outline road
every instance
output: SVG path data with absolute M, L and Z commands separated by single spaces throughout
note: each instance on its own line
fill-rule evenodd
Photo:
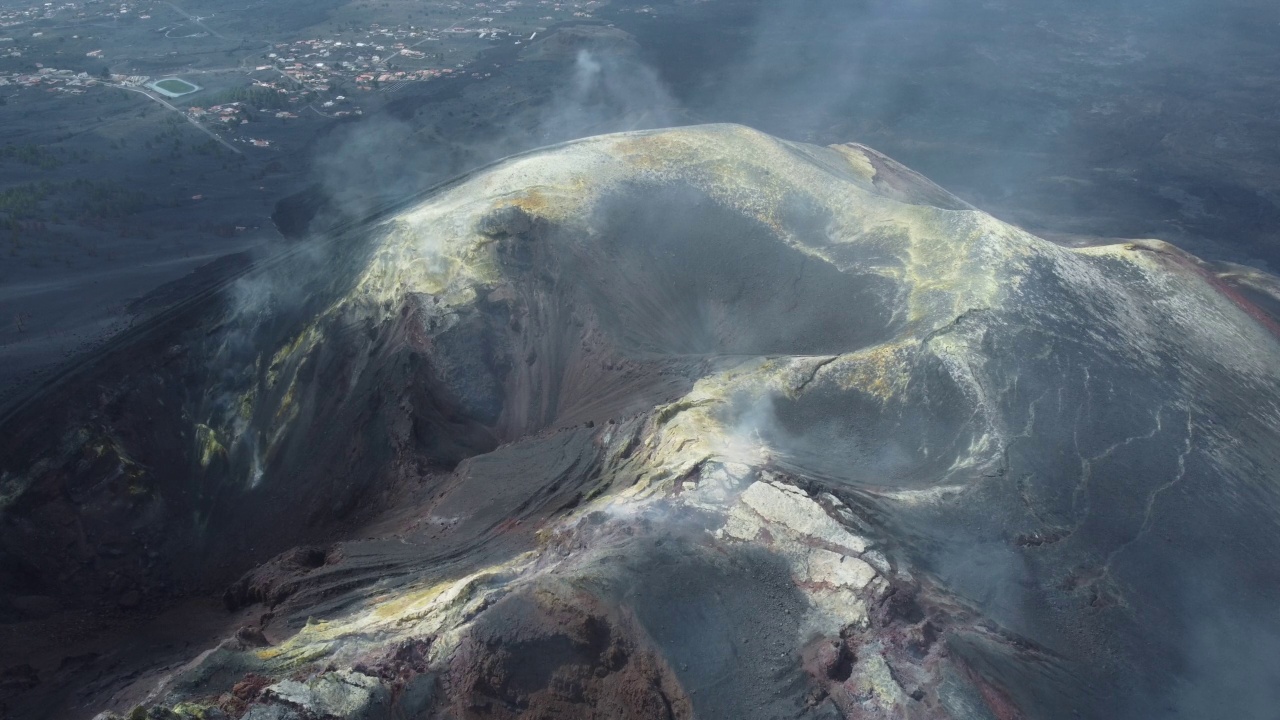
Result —
M 113 83 L 103 83 L 108 86 L 136 92 L 159 103 L 178 114 L 195 127 L 223 146 L 235 153 L 243 155 L 242 151 L 231 144 L 175 106 L 160 98 L 137 87 Z
M 216 37 L 222 39 L 227 39 L 223 35 L 212 29 L 206 26 L 202 22 L 203 18 L 192 15 L 171 2 L 163 3 L 169 6 L 202 29 Z

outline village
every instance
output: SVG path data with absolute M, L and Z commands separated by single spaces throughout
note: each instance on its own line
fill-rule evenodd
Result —
M 89 88 L 99 85 L 102 79 L 93 77 L 84 71 L 78 72 L 40 67 L 33 73 L 0 74 L 0 87 L 15 86 L 22 88 L 43 87 L 47 90 L 72 94 L 82 94 Z
M 233 144 L 262 149 L 276 147 L 283 138 L 258 138 L 253 124 L 266 120 L 286 122 L 356 117 L 414 85 L 463 78 L 483 80 L 491 76 L 490 68 L 469 68 L 482 50 L 507 44 L 513 47 L 528 43 L 551 24 L 573 18 L 588 18 L 605 4 L 601 1 L 513 0 L 395 5 L 378 15 L 398 16 L 398 21 L 365 21 L 343 17 L 312 29 L 322 30 L 319 36 L 262 40 L 262 50 L 240 58 L 236 67 L 208 67 L 203 59 L 187 56 L 206 44 L 230 40 L 210 23 L 217 15 L 196 16 L 168 2 L 46 2 L 0 12 L 0 104 L 21 103 L 28 91 L 81 95 L 96 89 L 108 92 L 124 89 L 148 96 Z M 158 58 L 132 58 L 129 46 L 150 35 L 174 47 Z M 166 86 L 190 88 L 177 93 L 164 90 Z
M 64 17 L 81 10 L 86 3 L 68 2 L 55 3 L 47 2 L 37 4 L 23 8 L 0 8 L 0 29 L 40 19 L 54 19 Z

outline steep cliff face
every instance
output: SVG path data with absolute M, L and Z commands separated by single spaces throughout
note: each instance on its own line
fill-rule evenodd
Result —
M 225 586 L 228 606 L 262 611 L 263 621 L 169 675 L 146 699 L 154 714 L 245 717 L 1202 717 L 1207 707 L 1243 717 L 1268 699 L 1262 686 L 1280 630 L 1268 603 L 1280 590 L 1268 560 L 1280 546 L 1280 351 L 1273 279 L 1206 265 L 1158 240 L 1070 250 L 993 219 L 876 152 L 854 144 L 822 148 L 777 140 L 739 126 L 709 126 L 591 138 L 505 160 L 339 237 L 290 284 L 296 301 L 209 303 L 150 331 L 9 419 L 2 477 L 4 577 L 10 616 L 21 621 L 30 596 L 61 595 L 90 605 L 126 593 Z M 232 582 L 249 565 L 299 542 L 325 543 L 291 550 Z M 288 264 L 238 285 L 291 276 Z M 356 540 L 327 541 L 378 517 Z

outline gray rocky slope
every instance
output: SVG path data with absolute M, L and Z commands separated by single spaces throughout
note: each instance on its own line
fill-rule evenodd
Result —
M 1280 592 L 1280 348 L 1275 279 L 1239 268 L 1210 266 L 1158 240 L 1066 249 L 991 218 L 867 147 L 791 144 L 736 125 L 594 137 L 504 160 L 324 242 L 142 329 L 6 417 L 0 474 L 0 565 L 10 619 L 21 623 L 25 597 L 56 596 L 78 607 L 224 588 L 228 607 L 261 615 L 258 623 L 148 680 L 138 713 L 149 717 L 254 718 L 550 717 L 711 718 L 1136 718 L 1263 717 L 1274 704 Z M 101 704 L 126 713 L 140 689 L 123 681 L 102 691 Z

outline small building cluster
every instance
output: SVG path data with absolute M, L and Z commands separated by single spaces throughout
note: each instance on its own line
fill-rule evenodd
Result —
M 241 102 L 233 102 L 211 106 L 206 108 L 194 106 L 187 109 L 187 114 L 190 118 L 228 125 L 238 125 L 249 121 L 244 116 L 245 105 Z
M 45 67 L 38 69 L 36 73 L 20 73 L 6 74 L 0 73 L 0 86 L 14 86 L 30 88 L 37 87 L 43 87 L 50 92 L 64 92 L 72 94 L 80 94 L 85 92 L 85 88 L 99 84 L 100 80 L 84 72 L 76 72 Z

